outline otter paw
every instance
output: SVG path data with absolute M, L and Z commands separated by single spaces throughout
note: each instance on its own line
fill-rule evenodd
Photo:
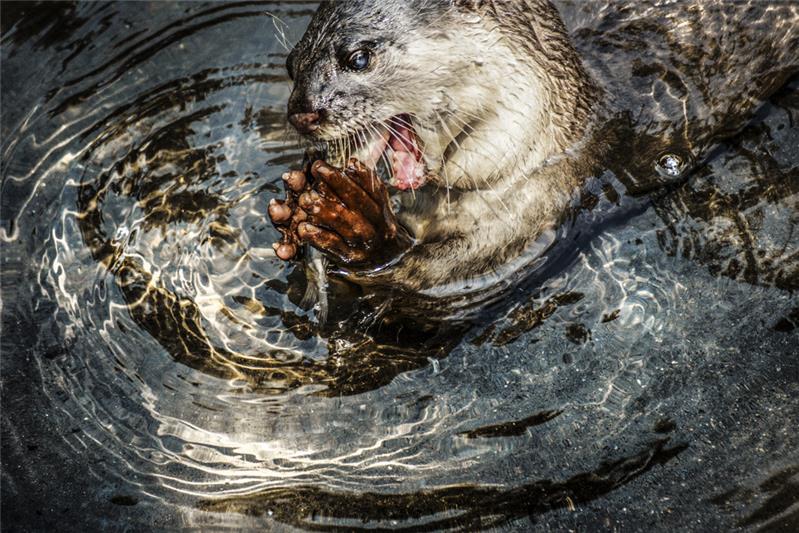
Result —
M 283 235 L 281 241 L 273 245 L 278 256 L 286 260 L 294 258 L 298 252 L 300 243 L 308 243 L 332 257 L 337 262 L 354 266 L 377 266 L 387 263 L 410 246 L 412 241 L 398 223 L 391 208 L 387 189 L 374 173 L 353 158 L 344 169 L 334 167 L 321 160 L 314 162 L 308 175 L 297 170 L 284 175 L 287 191 L 286 201 L 272 200 L 269 206 L 269 217 Z
M 297 226 L 307 218 L 307 214 L 298 207 L 298 199 L 305 191 L 310 190 L 309 182 L 305 174 L 301 171 L 289 171 L 282 176 L 286 189 L 286 196 L 285 200 L 271 199 L 268 208 L 268 212 L 272 222 L 282 235 L 280 240 L 272 245 L 278 258 L 285 260 L 290 260 L 297 256 L 301 246 L 301 241 L 297 232 Z

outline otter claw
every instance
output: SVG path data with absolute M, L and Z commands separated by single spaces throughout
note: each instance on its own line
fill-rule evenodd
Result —
M 283 260 L 289 260 L 293 258 L 297 253 L 297 249 L 296 245 L 289 243 L 274 243 L 272 246 L 276 253 L 279 258 Z
M 283 174 L 282 178 L 286 183 L 290 190 L 294 192 L 298 193 L 304 190 L 307 184 L 307 180 L 305 174 L 301 171 L 294 170 Z
M 281 202 L 273 198 L 269 203 L 268 210 L 270 217 L 274 223 L 282 223 L 288 221 L 292 215 L 292 211 L 290 207 L 283 202 Z
M 303 239 L 319 234 L 321 231 L 321 229 L 309 223 L 304 222 L 299 224 L 297 228 L 297 232 L 300 238 Z
M 300 195 L 298 202 L 301 208 L 306 210 L 313 207 L 314 203 L 318 201 L 320 197 L 318 193 L 312 190 L 304 193 Z

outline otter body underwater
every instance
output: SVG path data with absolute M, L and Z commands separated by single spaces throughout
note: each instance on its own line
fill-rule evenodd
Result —
M 346 276 L 363 283 L 384 283 L 434 294 L 448 294 L 498 282 L 519 271 L 552 245 L 586 181 L 604 168 L 616 168 L 619 181 L 640 192 L 659 185 L 653 166 L 611 165 L 632 151 L 652 162 L 662 151 L 677 151 L 689 161 L 700 161 L 718 141 L 742 129 L 761 103 L 799 70 L 799 4 L 726 1 L 563 3 L 560 10 L 547 0 L 482 1 L 434 0 L 347 0 L 321 4 L 306 32 L 287 59 L 287 67 L 294 84 L 288 107 L 289 122 L 305 137 L 329 147 L 331 159 L 287 176 L 288 199 L 269 203 L 270 216 L 284 237 L 274 248 L 281 259 L 292 259 L 305 242 L 329 256 Z M 373 168 L 382 169 L 398 192 L 393 207 L 387 189 Z

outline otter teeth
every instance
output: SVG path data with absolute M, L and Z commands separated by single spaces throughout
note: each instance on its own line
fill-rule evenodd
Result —
M 399 151 L 395 151 L 392 155 L 392 167 L 396 187 L 401 190 L 416 189 L 422 186 L 425 181 L 425 170 L 423 165 L 418 161 L 414 155 L 409 152 Z
M 381 135 L 376 136 L 371 142 L 362 146 L 352 154 L 368 167 L 374 169 L 379 172 L 378 167 L 385 161 L 385 171 L 390 175 L 389 184 L 401 190 L 416 189 L 425 184 L 427 177 L 427 169 L 421 149 L 415 132 L 408 116 L 404 115 L 398 115 L 389 120 Z
M 392 150 L 392 172 L 394 176 L 395 186 L 401 190 L 414 189 L 421 187 L 425 181 L 426 171 L 423 161 L 422 153 L 418 145 L 417 136 L 411 124 L 410 117 L 406 115 L 399 115 L 390 120 L 390 134 L 387 147 Z

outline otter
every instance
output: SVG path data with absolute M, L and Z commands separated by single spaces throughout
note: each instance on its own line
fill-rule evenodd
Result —
M 414 291 L 443 292 L 477 286 L 509 276 L 550 246 L 572 203 L 604 153 L 626 149 L 627 140 L 606 135 L 610 119 L 636 114 L 657 145 L 681 147 L 697 161 L 722 137 L 742 128 L 759 104 L 799 70 L 799 9 L 798 5 L 704 0 L 669 3 L 621 2 L 577 4 L 567 22 L 550 0 L 344 0 L 321 3 L 304 36 L 288 56 L 287 69 L 294 84 L 288 104 L 288 121 L 306 138 L 329 147 L 328 158 L 286 175 L 287 199 L 270 201 L 269 215 L 284 237 L 274 245 L 278 257 L 289 261 L 306 242 L 332 259 L 342 273 L 362 283 L 388 283 Z M 638 40 L 636 53 L 655 58 L 667 53 L 690 61 L 650 76 L 665 87 L 667 96 L 680 91 L 681 114 L 668 114 L 668 105 L 652 105 L 650 94 L 658 87 L 636 87 L 613 71 L 613 55 L 620 50 L 613 38 Z M 625 57 L 626 69 L 647 64 Z

